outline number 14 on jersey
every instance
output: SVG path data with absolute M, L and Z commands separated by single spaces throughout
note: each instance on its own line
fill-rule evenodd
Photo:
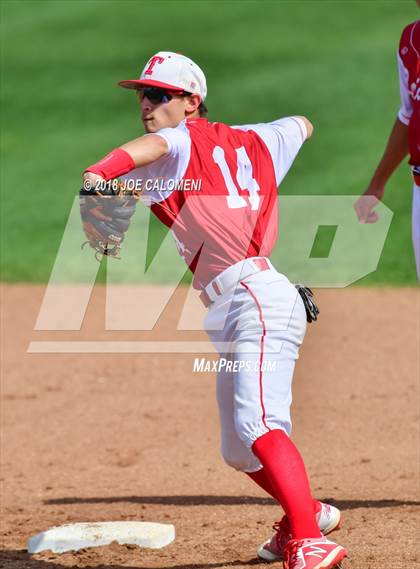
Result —
M 252 210 L 258 210 L 260 199 L 259 193 L 260 188 L 257 182 L 253 177 L 253 171 L 252 164 L 246 152 L 245 147 L 242 146 L 236 150 L 238 168 L 236 178 L 239 187 L 249 193 L 249 202 Z M 240 195 L 233 180 L 225 158 L 225 153 L 222 147 L 216 146 L 213 151 L 213 159 L 218 166 L 222 174 L 228 191 L 227 202 L 229 208 L 236 209 L 248 206 L 248 202 L 244 197 Z

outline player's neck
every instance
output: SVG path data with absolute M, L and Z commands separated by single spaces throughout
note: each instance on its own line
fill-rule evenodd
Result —
M 191 113 L 186 113 L 185 116 L 185 120 L 194 119 L 196 119 L 201 118 L 199 113 L 198 110 L 196 110 Z

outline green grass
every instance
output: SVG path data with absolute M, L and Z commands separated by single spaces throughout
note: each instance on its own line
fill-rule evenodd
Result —
M 395 51 L 402 28 L 419 15 L 414 0 L 326 1 L 168 1 L 31 0 L 1 1 L 1 95 L 2 123 L 1 138 L 2 244 L 1 267 L 3 280 L 41 282 L 48 280 L 83 168 L 120 144 L 143 133 L 134 96 L 115 86 L 118 80 L 137 76 L 147 58 L 156 51 L 167 49 L 188 54 L 203 67 L 208 78 L 210 119 L 235 124 L 261 122 L 292 114 L 305 114 L 315 123 L 315 135 L 296 162 L 280 191 L 293 195 L 361 194 L 381 153 L 399 105 Z M 385 202 L 395 213 L 378 269 L 360 282 L 367 284 L 381 283 L 412 284 L 416 281 L 410 234 L 411 184 L 407 166 L 402 166 L 389 184 Z M 162 233 L 153 223 L 151 251 Z

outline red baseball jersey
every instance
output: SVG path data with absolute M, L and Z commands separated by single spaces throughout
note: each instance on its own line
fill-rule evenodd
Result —
M 420 166 L 420 19 L 409 25 L 404 29 L 400 40 L 398 58 L 399 66 L 401 101 L 402 105 L 398 115 L 400 121 L 409 126 L 409 141 L 410 163 L 415 166 Z
M 124 178 L 142 179 L 144 201 L 158 218 L 171 229 L 180 253 L 194 274 L 193 287 L 201 289 L 218 274 L 230 266 L 248 257 L 270 255 L 276 241 L 278 228 L 277 201 L 277 187 L 290 167 L 306 137 L 306 129 L 303 121 L 295 116 L 264 124 L 233 127 L 222 123 L 211 123 L 203 118 L 183 120 L 178 127 L 162 129 L 156 133 L 167 140 L 169 151 L 165 156 L 146 167 L 134 170 Z

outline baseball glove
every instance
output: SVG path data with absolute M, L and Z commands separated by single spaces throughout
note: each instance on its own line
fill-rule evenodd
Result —
M 300 284 L 296 284 L 295 287 L 297 288 L 298 292 L 301 297 L 305 307 L 307 322 L 310 323 L 316 321 L 320 312 L 318 307 L 313 299 L 313 293 L 311 289 Z
M 80 211 L 83 227 L 87 240 L 82 244 L 82 248 L 88 243 L 96 251 L 95 256 L 99 262 L 103 255 L 118 258 L 122 243 L 130 224 L 131 219 L 135 211 L 139 196 L 136 192 L 126 190 L 122 184 L 116 182 L 116 179 L 98 186 L 92 190 L 81 189 L 79 193 Z

